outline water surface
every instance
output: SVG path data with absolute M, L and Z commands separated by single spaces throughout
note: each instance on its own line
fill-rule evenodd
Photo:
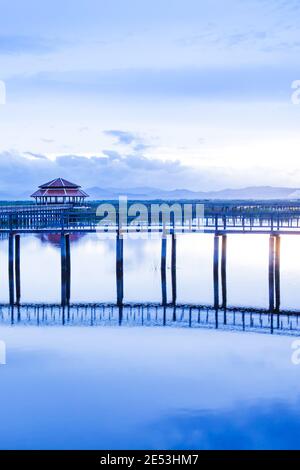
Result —
M 150 308 L 151 321 L 130 321 L 127 308 L 121 326 L 115 309 L 116 321 L 100 322 L 100 306 L 96 313 L 97 320 L 91 327 L 89 320 L 61 324 L 61 315 L 53 322 L 48 304 L 45 309 L 50 321 L 37 324 L 34 305 L 22 310 L 21 320 L 10 325 L 9 308 L 2 306 L 0 318 L 0 338 L 7 344 L 7 364 L 0 367 L 0 397 L 2 405 L 0 428 L 0 449 L 88 448 L 92 449 L 161 448 L 169 449 L 278 448 L 299 448 L 300 367 L 291 363 L 292 345 L 298 334 L 296 317 L 286 320 L 285 331 L 276 330 L 272 336 L 268 325 L 262 335 L 260 329 L 248 328 L 251 332 L 243 331 L 240 317 L 238 331 L 223 330 L 222 324 L 205 326 L 205 311 L 201 309 L 201 321 L 199 325 L 197 309 L 193 310 L 191 326 L 185 312 L 180 323 L 181 308 L 176 311 L 176 322 L 172 316 L 172 308 L 168 308 L 166 327 L 161 321 L 161 310 L 157 310 L 159 321 L 153 322 L 154 307 Z M 268 308 L 268 236 L 234 235 L 228 239 L 228 305 Z M 115 276 L 115 244 L 113 240 L 99 240 L 96 235 L 86 235 L 72 242 L 72 303 L 114 303 L 116 299 Z M 23 236 L 21 242 L 22 303 L 58 303 L 60 299 L 60 254 L 58 238 Z M 212 305 L 212 258 L 213 238 L 209 235 L 190 234 L 178 238 L 177 283 L 179 304 Z M 159 304 L 161 300 L 160 267 L 160 240 L 126 240 L 124 248 L 125 302 L 152 303 Z M 300 310 L 299 288 L 300 270 L 299 237 L 282 237 L 281 283 L 282 287 L 282 309 Z M 8 299 L 7 262 L 7 240 L 1 240 L 0 248 L 0 302 L 5 303 Z M 131 314 L 140 319 L 137 305 L 132 304 Z M 168 293 L 170 298 L 170 269 L 168 269 Z M 259 315 L 253 318 L 259 327 Z M 271 318 L 261 316 L 266 324 Z M 80 309 L 84 318 L 85 306 Z

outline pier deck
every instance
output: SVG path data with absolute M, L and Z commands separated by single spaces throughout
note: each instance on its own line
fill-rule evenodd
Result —
M 295 234 L 300 233 L 300 202 L 246 202 L 241 203 L 226 202 L 187 201 L 181 202 L 172 201 L 168 203 L 170 209 L 169 218 L 164 219 L 161 213 L 159 222 L 151 220 L 151 210 L 152 202 L 143 203 L 149 212 L 148 218 L 136 223 L 133 216 L 128 217 L 126 223 L 122 222 L 122 231 L 135 231 L 138 224 L 141 230 L 158 233 L 164 229 L 172 229 L 178 233 L 187 232 L 217 233 L 222 234 L 247 233 L 260 234 L 264 233 Z M 63 231 L 92 233 L 98 231 L 114 232 L 120 229 L 118 206 L 117 203 L 109 203 L 116 209 L 116 223 L 103 224 L 104 217 L 97 215 L 97 204 L 86 207 L 75 208 L 70 205 L 39 206 L 30 204 L 19 206 L 0 206 L 0 233 L 7 233 L 11 232 L 28 233 L 58 232 Z M 175 217 L 173 211 L 175 205 L 181 211 L 182 217 Z M 203 206 L 203 214 L 199 216 L 196 209 L 197 204 Z M 187 216 L 184 211 L 189 204 L 191 206 Z M 165 202 L 160 201 L 155 203 L 161 205 Z M 128 202 L 128 207 L 134 202 Z

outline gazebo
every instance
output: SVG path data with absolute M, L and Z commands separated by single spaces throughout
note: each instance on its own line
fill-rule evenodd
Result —
M 89 195 L 83 191 L 79 185 L 70 182 L 62 178 L 57 178 L 39 186 L 38 190 L 31 195 L 35 200 L 37 204 L 82 204 L 87 196 Z

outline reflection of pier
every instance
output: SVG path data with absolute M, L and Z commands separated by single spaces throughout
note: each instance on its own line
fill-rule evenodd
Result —
M 300 335 L 300 312 L 292 312 L 286 311 L 275 314 L 263 309 L 238 308 L 216 309 L 212 306 L 198 305 L 169 305 L 163 306 L 159 304 L 125 304 L 121 306 L 116 304 L 72 304 L 68 306 L 35 304 L 27 304 L 20 306 L 11 306 L 3 303 L 0 307 L 0 324 L 38 326 L 57 326 L 61 325 L 68 326 L 138 326 L 153 327 L 160 326 L 171 327 L 216 329 L 234 331 L 263 332 L 261 333 L 288 335 Z

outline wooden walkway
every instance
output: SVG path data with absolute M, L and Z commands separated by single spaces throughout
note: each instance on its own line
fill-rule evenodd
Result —
M 204 205 L 204 213 L 202 217 L 197 217 L 194 203 L 190 217 L 184 217 L 184 204 L 192 204 L 188 200 L 186 203 L 170 202 L 182 208 L 182 219 L 174 219 L 171 212 L 170 220 L 165 223 L 161 215 L 159 223 L 151 221 L 151 203 L 144 203 L 149 210 L 149 215 L 146 220 L 138 224 L 134 223 L 134 217 L 128 217 L 127 224 L 122 223 L 122 230 L 130 233 L 137 230 L 137 226 L 141 231 L 156 232 L 161 232 L 163 227 L 169 231 L 173 230 L 177 233 L 197 232 L 227 234 L 243 233 L 264 234 L 262 233 L 300 234 L 300 203 L 267 203 L 221 203 L 200 201 L 196 202 Z M 101 222 L 103 217 L 98 216 L 96 212 L 97 206 L 73 209 L 70 205 L 40 206 L 30 205 L 24 206 L 0 206 L 0 234 L 12 232 L 19 233 L 55 233 L 63 231 L 74 232 L 115 232 L 120 229 L 118 209 L 116 204 L 116 224 L 104 226 Z
M 167 272 L 166 267 L 167 247 L 170 243 L 171 261 L 171 290 L 172 306 L 177 304 L 177 239 L 179 233 L 210 233 L 214 235 L 214 240 L 212 256 L 213 260 L 213 268 L 212 277 L 214 297 L 214 308 L 227 307 L 227 237 L 232 234 L 265 234 L 269 236 L 268 284 L 269 288 L 269 311 L 278 313 L 280 309 L 280 253 L 281 235 L 289 234 L 300 235 L 300 203 L 235 203 L 204 203 L 204 211 L 199 219 L 195 218 L 197 211 L 191 213 L 190 219 L 177 221 L 171 219 L 167 225 L 162 219 L 158 224 L 154 225 L 147 219 L 143 225 L 133 226 L 129 220 L 127 225 L 119 226 L 120 216 L 117 212 L 117 223 L 107 227 L 100 225 L 101 217 L 97 216 L 97 206 L 75 209 L 68 206 L 31 206 L 0 212 L 0 235 L 8 238 L 9 305 L 20 304 L 21 298 L 21 282 L 20 267 L 22 234 L 31 233 L 61 233 L 60 241 L 61 257 L 61 305 L 69 305 L 71 298 L 71 244 L 70 233 L 108 232 L 115 240 L 117 305 L 122 307 L 124 300 L 124 250 L 126 250 L 126 237 L 123 232 L 138 230 L 157 234 L 161 240 L 161 277 L 162 305 L 167 305 Z M 147 203 L 150 209 L 152 203 Z M 177 204 L 182 207 L 184 203 Z

